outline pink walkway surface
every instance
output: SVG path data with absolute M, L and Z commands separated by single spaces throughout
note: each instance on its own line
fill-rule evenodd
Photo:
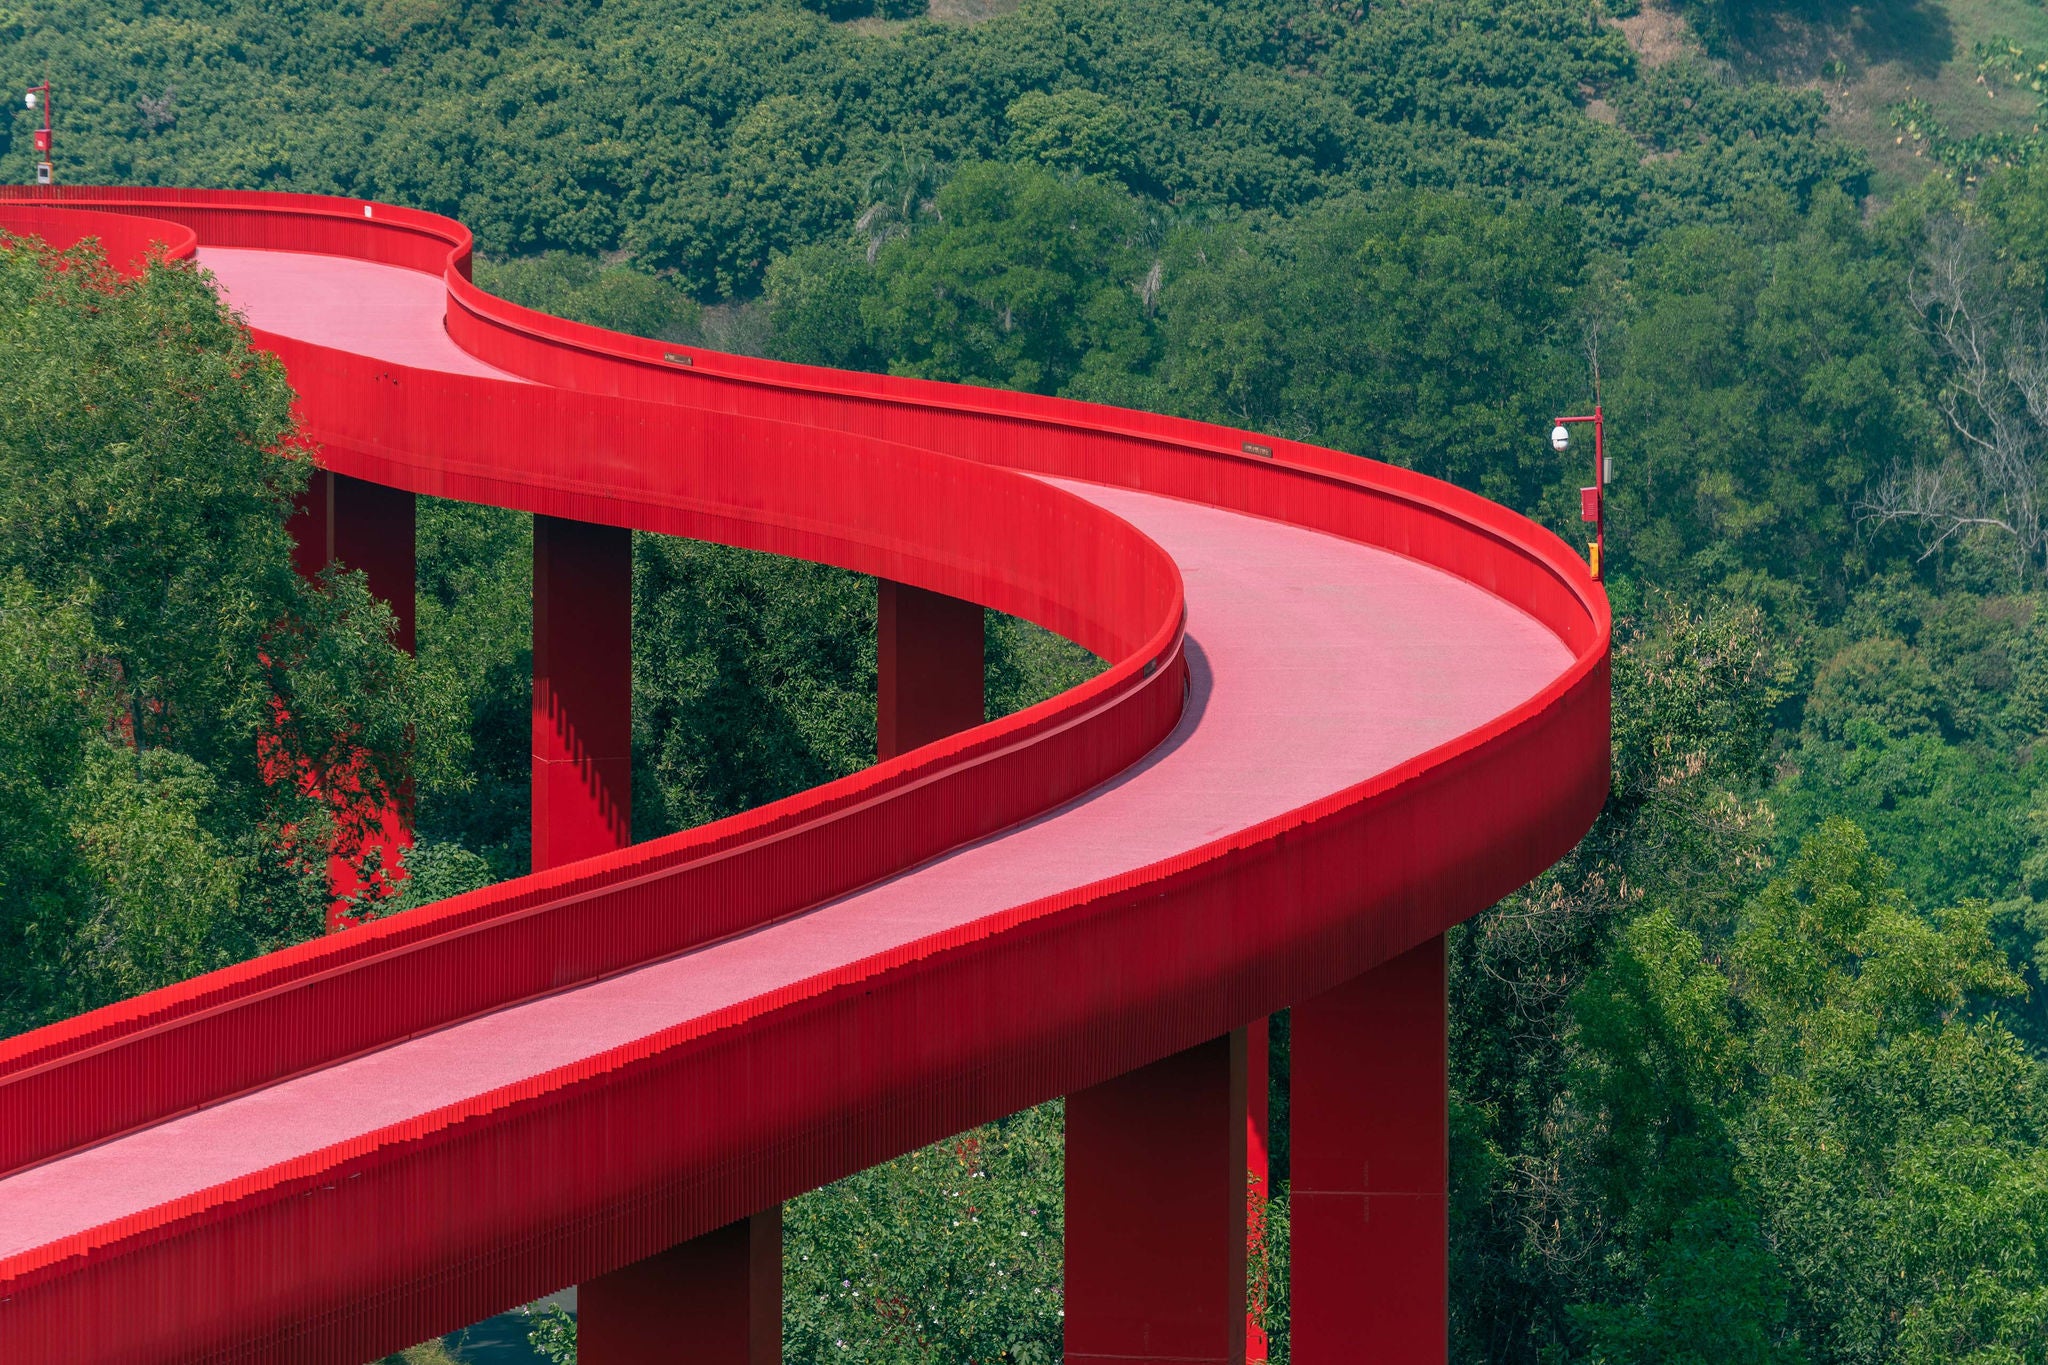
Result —
M 1137 767 L 1061 809 L 790 920 L 589 985 L 521 1004 L 206 1108 L 0 1181 L 0 1259 L 591 1055 L 930 934 L 1163 859 L 1308 804 L 1465 733 L 1533 696 L 1572 663 L 1566 646 L 1532 618 L 1469 583 L 1395 555 L 1286 525 L 1131 491 L 1071 483 L 1064 486 L 1135 524 L 1173 555 L 1186 580 L 1193 685 L 1186 712 L 1172 737 Z M 408 364 L 509 379 L 457 348 L 440 325 L 446 291 L 434 276 L 337 257 L 202 247 L 199 258 L 255 326 Z

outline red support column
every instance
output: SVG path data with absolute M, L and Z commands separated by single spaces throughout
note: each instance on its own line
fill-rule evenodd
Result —
M 1246 1026 L 1246 1139 L 1248 1252 L 1253 1239 L 1266 1236 L 1265 1204 L 1270 1195 L 1270 1020 L 1263 1017 Z M 1246 1360 L 1253 1365 L 1268 1360 L 1268 1342 L 1255 1313 L 1248 1308 L 1246 1323 Z
M 315 470 L 287 527 L 295 542 L 294 564 L 303 576 L 314 579 L 332 561 L 365 574 L 371 591 L 390 606 L 396 620 L 395 642 L 409 654 L 415 650 L 416 604 L 416 497 L 411 493 L 324 470 Z
M 781 1360 L 781 1215 L 780 1207 L 731 1224 L 578 1286 L 578 1360 L 584 1365 L 776 1365 Z
M 1447 1096 L 1445 949 L 1440 936 L 1337 989 L 1293 1008 L 1291 1019 L 1291 1356 L 1302 1365 L 1346 1365 L 1373 1360 L 1423 1365 L 1447 1360 Z
M 1065 1360 L 1068 1365 L 1114 1362 L 1118 1365 L 1241 1365 L 1245 1358 L 1246 1144 L 1246 1033 L 1241 1029 L 1068 1097 L 1066 1105 L 1065 1287 Z
M 537 515 L 534 520 L 533 570 L 532 866 L 537 871 L 622 847 L 630 842 L 631 622 L 631 531 Z
M 877 654 L 878 681 L 877 760 L 883 761 L 984 721 L 984 613 L 981 605 L 884 579 L 878 581 Z
M 314 578 L 332 562 L 364 573 L 371 591 L 390 606 L 395 619 L 394 642 L 408 653 L 414 652 L 416 620 L 416 498 L 411 493 L 324 470 L 315 470 L 287 528 L 295 541 L 294 563 L 303 577 Z M 346 899 L 362 890 L 357 868 L 373 847 L 377 849 L 385 880 L 391 882 L 411 841 L 409 798 L 403 794 L 386 806 L 371 828 L 354 836 L 343 833 L 330 860 L 330 884 L 334 899 L 329 908 L 329 930 L 341 926 Z
M 413 493 L 342 475 L 331 475 L 331 557 L 350 569 L 363 570 L 373 593 L 391 606 L 396 622 L 395 643 L 408 654 L 415 651 L 416 605 L 416 499 Z

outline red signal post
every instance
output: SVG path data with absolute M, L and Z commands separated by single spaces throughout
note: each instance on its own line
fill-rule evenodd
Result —
M 53 184 L 54 174 L 51 152 L 53 141 L 51 85 L 46 79 L 41 85 L 28 88 L 25 94 L 25 104 L 30 110 L 42 109 L 42 125 L 34 131 L 34 147 L 38 157 L 36 165 L 36 183 L 40 185 Z
M 1568 445 L 1567 427 L 1572 424 L 1591 423 L 1594 436 L 1594 485 L 1581 489 L 1581 520 L 1595 525 L 1595 540 L 1589 545 L 1590 575 L 1596 580 L 1603 578 L 1604 558 L 1604 486 L 1611 478 L 1604 452 L 1604 423 L 1602 408 L 1597 403 L 1592 415 L 1555 417 L 1551 439 L 1554 449 L 1562 453 Z

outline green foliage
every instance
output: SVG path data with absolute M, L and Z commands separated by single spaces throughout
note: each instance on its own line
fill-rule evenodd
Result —
M 1144 181 L 1139 149 L 1134 139 L 1143 135 L 1143 125 L 1130 108 L 1093 90 L 1077 87 L 1052 92 L 1030 91 L 1019 97 L 1005 112 L 1010 128 L 1009 150 L 1014 160 L 1036 162 L 1053 170 L 1111 178 L 1135 185 Z
M 1174 239 L 1158 304 L 1166 350 L 1150 400 L 1166 410 L 1314 441 L 1449 478 L 1517 506 L 1535 506 L 1562 471 L 1549 447 L 1529 437 L 1582 386 L 1572 323 L 1575 288 L 1586 263 L 1575 217 L 1561 213 L 1489 206 L 1482 201 L 1436 192 L 1388 194 L 1317 211 L 1263 234 L 1187 233 Z
M 1802 202 L 1827 184 L 1858 190 L 1864 171 L 1856 156 L 1814 134 L 1820 107 L 1756 87 L 1728 88 L 1720 114 L 1646 159 L 1638 130 L 1586 118 L 1588 96 L 1625 95 L 1641 77 L 1621 35 L 1563 0 L 1448 0 L 1373 8 L 1348 0 L 1159 0 L 1036 0 L 981 24 L 842 25 L 790 0 L 722 0 L 696 5 L 383 0 L 341 8 L 235 0 L 71 0 L 0 13 L 0 39 L 25 71 L 49 72 L 60 90 L 59 174 L 82 182 L 195 183 L 364 194 L 451 213 L 472 224 L 490 257 L 620 252 L 702 299 L 755 292 L 776 255 L 840 239 L 862 208 L 863 183 L 904 154 L 957 164 L 1005 156 L 1112 178 L 1180 213 L 1294 213 L 1333 197 L 1406 185 L 1474 188 L 1494 198 L 1554 200 L 1580 209 L 1599 244 L 1631 244 L 1678 221 L 1726 221 L 1733 199 L 1768 191 Z M 26 179 L 28 113 L 18 108 L 0 124 L 0 176 Z M 916 0 L 818 0 L 830 15 L 902 18 L 921 9 Z
M 326 832 L 390 793 L 441 733 L 416 672 L 390 642 L 391 616 L 357 575 L 331 571 L 315 586 L 296 575 L 283 519 L 306 475 L 289 416 L 291 397 L 276 359 L 255 352 L 197 271 L 159 264 L 133 282 L 114 275 L 85 247 L 62 255 L 0 239 L 0 362 L 11 388 L 0 426 L 0 753 L 5 755 L 4 844 L 0 844 L 0 1031 L 11 1032 L 313 936 L 324 924 Z M 331 804 L 303 779 L 343 762 L 360 776 L 364 803 Z
M 1639 617 L 1621 622 L 1614 659 L 1614 780 L 1606 808 L 1578 850 L 1530 886 L 1450 935 L 1453 1183 L 1452 1322 L 1455 1359 L 1534 1362 L 1596 1342 L 1615 1359 L 1654 1358 L 1673 1313 L 1690 1322 L 1718 1278 L 1753 1276 L 1737 1267 L 1702 1264 L 1718 1247 L 1745 1258 L 1740 1214 L 1713 1208 L 1732 1193 L 1717 1099 L 1730 1066 L 1714 1024 L 1718 991 L 1695 960 L 1702 934 L 1724 931 L 1766 875 L 1770 812 L 1756 800 L 1769 735 L 1767 701 L 1773 671 L 1762 615 L 1750 607 L 1700 613 L 1660 597 Z M 1688 1243 L 1666 1249 L 1676 1227 L 1690 1217 Z M 1758 1306 L 1767 1305 L 1767 1278 L 1750 1286 Z M 1722 1086 L 1693 1094 L 1702 1078 Z
M 877 257 L 875 289 L 861 310 L 877 350 L 897 373 L 1047 392 L 1087 387 L 1095 372 L 1119 373 L 1147 365 L 1150 339 L 1136 289 L 1148 263 L 1142 244 L 1143 219 L 1127 195 L 1109 186 L 996 163 L 965 166 L 937 195 L 937 221 L 911 238 L 885 245 Z
M 928 7 L 928 0 L 801 0 L 805 8 L 813 10 L 836 22 L 868 17 L 902 20 L 924 16 Z
M 838 244 L 807 247 L 777 258 L 766 271 L 765 291 L 774 308 L 774 329 L 765 351 L 772 358 L 840 368 L 884 370 L 887 364 L 870 337 L 861 309 L 872 288 L 872 274 L 855 251 Z
M 402 859 L 404 876 L 395 893 L 378 909 L 388 914 L 429 904 L 490 885 L 498 879 L 488 860 L 460 844 L 420 840 L 404 852 Z
M 498 262 L 477 261 L 473 271 L 475 283 L 485 290 L 555 316 L 566 317 L 630 335 L 699 343 L 701 307 L 671 281 L 620 265 L 604 265 L 585 257 L 552 250 L 542 256 Z
M 7 948 L 0 961 L 0 1033 L 64 1015 L 72 1005 L 77 964 L 88 943 L 78 931 L 86 908 L 79 904 L 80 885 L 92 872 L 70 828 L 89 751 L 104 725 L 112 690 L 92 677 L 93 645 L 89 619 L 76 605 L 49 601 L 17 570 L 0 582 L 0 715 L 7 719 L 0 727 L 0 930 Z
M 1588 1291 L 1569 1317 L 1589 1360 L 1703 1360 L 1702 1351 L 1753 1361 L 2039 1360 L 2048 1328 L 2048 1248 L 2033 1230 L 2048 1193 L 2048 1157 L 2041 1149 L 2040 1068 L 1995 1016 L 1971 1017 L 1969 1001 L 2018 993 L 1982 906 L 1916 914 L 1853 824 L 1832 819 L 1743 911 L 1731 934 L 1702 938 L 1664 908 L 1649 909 L 1622 927 L 1606 963 L 1573 994 L 1568 1077 L 1554 1116 L 1564 1134 L 1565 1169 L 1579 1168 Z
M 559 1305 L 550 1305 L 538 1318 L 528 1334 L 528 1342 L 535 1353 L 553 1365 L 576 1365 L 576 1322 Z
M 1628 527 L 1626 554 L 1645 576 L 1672 586 L 1702 587 L 1746 571 L 1798 581 L 1805 592 L 1839 598 L 1849 580 L 1868 572 L 1871 542 L 1855 533 L 1855 503 L 1876 478 L 1942 438 L 1924 380 L 1930 362 L 1903 294 L 1903 264 L 1874 249 L 1852 202 L 1828 193 L 1804 219 L 1758 222 L 1752 230 L 1682 228 L 1637 256 L 1627 288 L 1631 303 L 1611 390 L 1618 470 L 1612 518 Z
M 1586 1358 L 1604 1365 L 1713 1365 L 1734 1361 L 1746 1365 L 1794 1365 L 1808 1357 L 1786 1330 L 1785 1280 L 1746 1207 L 1736 1199 L 1705 1199 L 1687 1206 L 1667 1237 L 1648 1248 L 1645 1257 L 1646 1284 L 1640 1299 L 1575 1306 L 1572 1317 L 1586 1338 Z
M 635 738 L 638 751 L 635 820 L 649 834 L 684 828 L 735 813 L 855 771 L 874 761 L 875 595 L 873 580 L 812 564 L 688 541 L 646 536 L 635 538 Z
M 2034 844 L 2027 815 L 2039 777 L 2032 747 L 2048 722 L 2048 629 L 2036 595 L 1983 595 L 1955 589 L 1939 594 L 1898 574 L 1876 580 L 1854 597 L 1840 624 L 1812 632 L 1806 651 L 1813 662 L 1798 728 L 1788 738 L 1774 801 L 1784 820 L 1780 851 L 1788 853 L 1832 812 L 1853 817 L 1898 866 L 1910 894 L 1930 904 L 1974 897 L 2000 901 L 2037 894 L 2024 862 Z
M 1291 1206 L 1289 1200 L 1289 1181 L 1275 1180 L 1269 1190 L 1252 1189 L 1248 1210 L 1247 1287 L 1248 1314 L 1266 1335 L 1268 1349 L 1267 1360 L 1273 1365 L 1287 1365 L 1291 1358 L 1291 1341 L 1289 1332 L 1291 1273 Z
M 2032 291 L 2038 298 L 2048 287 L 2048 159 L 2005 171 L 1987 179 L 1975 205 L 2009 267 L 2007 281 L 2015 290 Z
M 461 1358 L 450 1350 L 443 1341 L 435 1340 L 409 1347 L 386 1357 L 380 1365 L 462 1365 Z
M 1061 1350 L 1062 1110 L 1057 1101 L 889 1162 L 791 1202 L 784 1211 L 784 1358 L 793 1362 L 1002 1362 L 1006 1365 L 1055 1365 Z
M 1296 436 L 1416 467 L 1527 507 L 1568 484 L 1556 456 L 1529 436 L 1581 382 L 1571 319 L 1585 256 L 1571 215 L 1512 208 L 1436 192 L 1390 194 L 1318 210 L 1265 230 L 1164 228 L 1130 195 L 1098 179 L 1064 180 L 1022 167 L 968 166 L 938 194 L 935 214 L 882 247 L 870 272 L 852 254 L 826 249 L 785 259 L 771 275 L 778 337 L 774 352 L 787 358 L 841 364 L 887 355 L 896 372 L 1099 398 Z
M 440 711 L 448 717 L 448 764 L 416 775 L 416 830 L 423 841 L 459 845 L 483 857 L 497 880 L 526 872 L 530 859 L 531 518 L 500 509 L 422 498 L 417 507 L 416 631 L 418 666 Z
M 2048 1244 L 2037 1231 L 2048 1206 L 2048 1152 L 2042 1149 L 2040 1068 L 1996 1018 L 1970 1019 L 1964 1005 L 1976 995 L 2016 995 L 2022 988 L 1991 939 L 1982 906 L 1915 915 L 1857 829 L 1837 819 L 1824 825 L 1745 916 L 1733 944 L 1732 976 L 1751 1023 L 1752 1097 L 1743 1121 L 1743 1166 L 1821 1360 L 2041 1360 L 2048 1351 Z

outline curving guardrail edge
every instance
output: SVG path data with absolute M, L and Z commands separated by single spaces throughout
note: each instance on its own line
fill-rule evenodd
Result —
M 187 225 L 125 213 L 0 200 L 0 230 L 15 236 L 39 238 L 49 249 L 65 251 L 87 240 L 96 241 L 110 266 L 127 275 L 138 275 L 154 256 L 168 261 L 189 260 L 197 253 L 198 235 Z
M 738 1081 L 704 1059 L 745 1039 L 751 1069 L 775 1046 L 799 1050 L 782 1061 L 802 1072 L 831 1041 L 816 1021 L 835 1012 L 873 1028 L 893 1002 L 978 980 L 985 1000 L 1010 999 L 987 967 L 1000 958 L 1014 971 L 1056 938 L 1061 958 L 1103 938 L 1150 943 L 1147 932 L 1215 949 L 1207 964 L 1184 962 L 1149 983 L 1098 984 L 1112 996 L 927 1066 L 871 1083 L 864 1097 L 832 1096 L 776 1125 L 728 1125 L 769 1151 L 793 1139 L 832 1156 L 747 1162 L 745 1142 L 685 1159 L 671 1148 L 650 1154 L 629 1196 L 615 1187 L 581 1211 L 524 1209 L 525 1231 L 496 1228 L 496 1253 L 473 1249 L 433 1295 L 327 1282 L 310 1296 L 305 1284 L 258 1287 L 253 1301 L 367 1322 L 353 1303 L 380 1302 L 412 1323 L 502 1298 L 517 1283 L 644 1242 L 782 1188 L 945 1131 L 1102 1077 L 1355 974 L 1504 893 L 1568 847 L 1596 811 L 1606 788 L 1606 605 L 1561 541 L 1492 505 L 1413 476 L 1274 441 L 1275 461 L 1229 448 L 1224 430 L 1123 413 L 1094 427 L 1065 472 L 1100 472 L 1137 442 L 1164 443 L 1183 470 L 1156 459 L 1119 480 L 1301 524 L 1344 520 L 1351 536 L 1451 568 L 1535 612 L 1575 649 L 1574 665 L 1539 696 L 1496 721 L 1351 790 L 1186 857 L 981 922 L 968 933 L 841 968 L 751 1008 L 521 1086 L 299 1162 L 100 1234 L 95 1242 L 0 1270 L 0 1294 L 84 1287 L 86 1280 L 44 1275 L 72 1255 L 96 1265 L 95 1284 L 142 1290 L 154 1258 L 183 1239 L 273 1223 L 338 1172 L 378 1190 L 433 1170 L 449 1181 L 465 1143 L 566 1139 L 590 1104 L 615 1107 L 657 1073 L 667 1085 Z M 1044 428 L 1074 405 L 975 392 L 969 423 L 1004 417 Z M 467 252 L 417 222 L 399 222 L 390 254 L 430 259 L 437 241 L 453 296 Z M 887 405 L 918 410 L 919 384 L 836 375 L 862 406 L 859 421 Z M 775 385 L 772 365 L 755 374 L 656 374 L 660 385 Z M 605 357 L 607 342 L 535 330 L 533 345 L 589 347 L 597 365 L 649 365 L 643 356 Z M 1262 887 L 1286 911 L 1228 933 L 1233 907 Z M 196 1322 L 166 1327 L 194 1343 L 209 1329 Z M 814 407 L 827 395 L 784 385 Z M 723 1161 L 728 1177 L 708 1181 L 700 1172 Z M 1123 1020 L 1104 1037 L 1100 1018 Z

